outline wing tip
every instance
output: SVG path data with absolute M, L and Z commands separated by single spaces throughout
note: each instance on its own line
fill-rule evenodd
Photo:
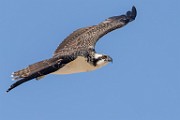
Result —
M 33 79 L 30 77 L 27 78 L 23 78 L 17 81 L 8 88 L 6 92 L 8 92 L 15 88 L 23 83 L 27 82 L 28 81 Z
M 121 15 L 117 16 L 110 17 L 103 22 L 105 23 L 109 22 L 108 23 L 113 21 L 114 20 L 118 20 L 122 21 L 127 24 L 128 23 L 134 20 L 135 20 L 135 19 L 137 15 L 137 11 L 135 6 L 132 6 L 132 7 L 131 11 L 127 11 L 126 14 Z
M 135 6 L 132 6 L 132 8 L 130 12 L 129 10 L 126 14 L 127 18 L 128 16 L 129 22 L 130 22 L 134 20 L 135 20 L 135 19 L 137 15 L 137 10 Z
M 6 90 L 6 94 L 7 93 L 11 90 L 13 89 L 9 88 L 10 89 Z
M 14 87 L 15 89 L 14 84 L 13 84 L 6 90 L 6 94 L 7 93 L 13 89 Z
M 135 6 L 133 6 L 132 9 L 132 19 L 135 19 L 137 15 L 137 10 Z

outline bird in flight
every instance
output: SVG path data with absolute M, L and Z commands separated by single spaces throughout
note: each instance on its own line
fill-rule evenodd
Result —
M 98 69 L 99 68 L 106 65 L 110 62 L 112 62 L 112 58 L 110 56 L 103 54 L 96 53 L 95 48 L 95 46 L 98 40 L 105 35 L 110 32 L 114 30 L 122 27 L 134 20 L 135 20 L 137 12 L 136 13 L 136 8 L 133 6 L 131 11 L 129 11 L 125 14 L 111 17 L 96 25 L 91 26 L 82 28 L 76 30 L 72 33 L 66 38 L 62 42 L 57 48 L 51 58 L 44 60 L 41 61 L 30 65 L 24 69 L 14 72 L 12 74 L 13 79 L 17 81 L 16 82 L 10 86 L 10 88 L 6 91 L 8 92 L 21 84 L 30 80 L 34 79 L 38 80 L 49 74 L 70 74 L 82 72 L 86 72 Z

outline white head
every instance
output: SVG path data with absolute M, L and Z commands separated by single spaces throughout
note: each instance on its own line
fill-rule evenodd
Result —
M 108 63 L 113 61 L 113 60 L 110 56 L 101 54 L 95 53 L 94 58 L 95 58 L 94 63 L 95 66 L 100 67 L 107 65 Z

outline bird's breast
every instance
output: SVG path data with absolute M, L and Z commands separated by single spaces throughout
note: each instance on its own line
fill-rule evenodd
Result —
M 51 74 L 70 74 L 82 72 L 86 72 L 94 70 L 99 68 L 102 66 L 95 66 L 87 62 L 87 59 L 83 57 L 80 56 L 78 57 L 74 60 L 65 65 L 65 66 L 54 72 Z

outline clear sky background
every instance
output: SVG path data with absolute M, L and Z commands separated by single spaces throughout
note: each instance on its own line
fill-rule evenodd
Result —
M 82 0 L 0 0 L 0 72 L 0 119 L 3 120 L 180 120 L 180 1 L 178 0 Z M 96 46 L 97 52 L 108 54 L 113 58 L 114 62 L 98 70 L 92 72 L 68 75 L 49 75 L 39 81 L 33 80 L 18 87 L 9 93 L 4 93 L 13 82 L 10 77 L 10 73 L 23 68 L 31 64 L 50 57 L 58 45 L 65 37 L 78 28 L 96 24 L 111 16 L 123 14 L 130 10 L 134 4 L 138 12 L 137 19 L 121 29 L 112 32 L 101 39 Z

